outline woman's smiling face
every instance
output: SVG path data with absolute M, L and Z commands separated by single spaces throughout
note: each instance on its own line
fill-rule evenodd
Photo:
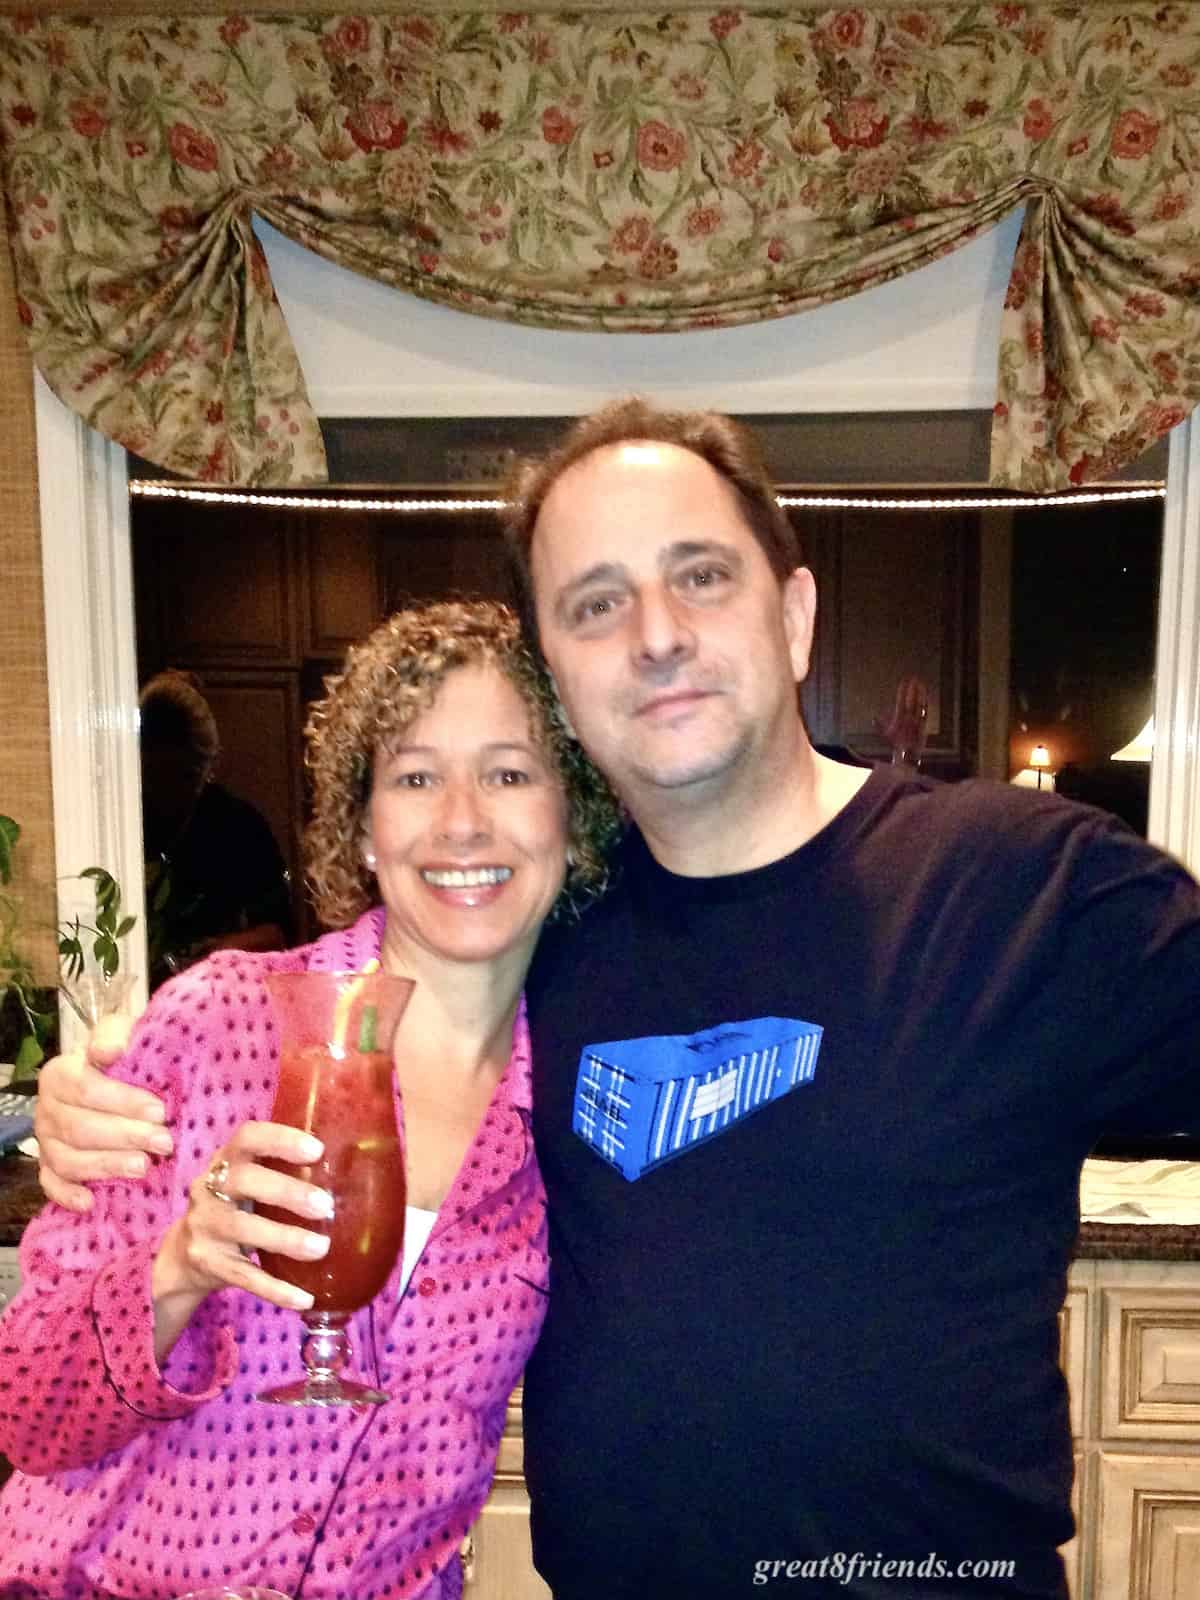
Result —
M 396 953 L 421 950 L 451 961 L 488 962 L 513 954 L 526 961 L 564 880 L 567 841 L 567 804 L 560 778 L 532 734 L 529 709 L 511 681 L 496 666 L 478 664 L 451 669 L 441 685 L 433 705 L 375 757 L 363 844 L 387 911 L 386 944 Z

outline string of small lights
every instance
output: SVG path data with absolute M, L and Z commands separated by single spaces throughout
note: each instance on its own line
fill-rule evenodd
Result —
M 213 489 L 148 480 L 132 480 L 128 492 L 135 498 L 185 501 L 213 505 L 271 507 L 275 509 L 405 514 L 499 512 L 506 502 L 497 496 L 459 497 L 448 494 L 405 498 L 339 494 L 294 494 L 236 489 Z M 903 495 L 812 493 L 780 493 L 776 499 L 785 509 L 941 510 L 1047 510 L 1165 498 L 1165 485 L 1157 484 L 1118 489 L 1101 489 L 1049 495 L 984 495 L 926 494 Z

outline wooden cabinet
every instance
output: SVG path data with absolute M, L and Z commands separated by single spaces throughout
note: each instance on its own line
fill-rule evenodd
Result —
M 1059 1315 L 1059 1332 L 1060 1364 L 1069 1384 L 1070 1418 L 1073 1437 L 1080 1438 L 1084 1431 L 1084 1387 L 1083 1376 L 1086 1364 L 1087 1310 L 1087 1292 L 1085 1288 L 1071 1287 Z
M 383 575 L 384 615 L 415 599 L 476 595 L 514 601 L 507 556 L 495 513 L 465 511 L 452 513 L 409 514 L 381 529 L 380 546 Z
M 1200 1593 L 1200 1263 L 1079 1262 L 1072 1268 L 1067 1306 L 1071 1338 L 1064 1342 L 1064 1365 L 1072 1390 L 1072 1425 L 1076 1434 L 1078 1536 L 1066 1553 L 1074 1600 L 1194 1600 Z M 1081 1316 L 1087 1327 L 1080 1341 L 1074 1334 Z
M 139 672 L 142 681 L 168 665 L 196 672 L 217 716 L 224 754 L 218 777 L 271 821 L 293 880 L 299 935 L 313 934 L 303 901 L 300 845 L 305 811 L 301 736 L 308 703 L 347 650 L 391 610 L 415 598 L 474 593 L 512 600 L 507 560 L 493 511 L 428 509 L 422 502 L 448 499 L 447 492 L 411 489 L 396 494 L 413 511 L 243 507 L 135 498 L 132 505 Z M 794 511 L 805 555 L 817 577 L 819 604 L 816 645 L 802 700 L 813 739 L 880 759 L 891 753 L 875 723 L 890 713 L 900 679 L 917 674 L 931 691 L 924 767 L 940 776 L 960 776 L 977 769 L 979 518 L 957 512 Z
M 1097 1518 L 1099 1529 L 1093 1600 L 1194 1600 L 1200 1593 L 1200 1459 L 1168 1456 L 1111 1455 L 1105 1452 L 1100 1455 Z
M 947 510 L 935 516 L 923 511 L 846 511 L 793 511 L 805 562 L 812 568 L 817 585 L 818 609 L 815 648 L 803 698 L 807 725 L 814 742 L 843 745 L 866 757 L 885 760 L 891 752 L 878 724 L 892 712 L 898 685 L 909 676 L 920 677 L 930 694 L 923 765 L 935 774 L 957 777 L 977 771 L 977 706 L 979 517 Z
M 1100 1291 L 1101 1349 L 1107 1380 L 1101 1395 L 1103 1437 L 1111 1439 L 1176 1441 L 1200 1439 L 1200 1296 L 1183 1287 L 1103 1286 Z
M 373 519 L 363 516 L 306 516 L 302 546 L 301 590 L 304 598 L 302 639 L 305 656 L 341 658 L 349 646 L 366 636 L 386 610 L 382 600 L 377 528 Z
M 492 1491 L 463 1549 L 464 1600 L 549 1600 L 550 1590 L 533 1569 L 530 1540 L 529 1501 L 524 1482 L 521 1407 L 521 1390 L 518 1386 L 509 1402 Z
M 293 671 L 212 671 L 204 674 L 204 693 L 214 714 L 220 734 L 222 752 L 219 771 L 231 788 L 264 816 L 282 852 L 290 879 L 293 927 L 298 938 L 306 929 L 302 869 L 302 831 L 304 812 L 303 772 L 300 756 L 303 718 L 298 674 Z
M 550 1600 L 551 1592 L 533 1568 L 530 1548 L 529 1501 L 522 1482 L 498 1478 L 465 1547 L 463 1600 Z
M 295 667 L 299 658 L 296 528 L 295 515 L 283 510 L 265 517 L 252 509 L 211 507 L 191 502 L 160 503 L 134 500 L 132 515 L 136 617 L 139 671 L 143 679 L 166 666 L 209 667 Z

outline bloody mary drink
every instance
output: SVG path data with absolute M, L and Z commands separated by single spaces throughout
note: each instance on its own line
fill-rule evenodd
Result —
M 258 1396 L 260 1400 L 287 1405 L 356 1405 L 381 1403 L 388 1397 L 378 1389 L 341 1375 L 352 1355 L 345 1327 L 351 1313 L 370 1302 L 384 1286 L 402 1249 L 405 1212 L 405 1163 L 396 1115 L 392 1040 L 414 984 L 386 973 L 305 972 L 268 975 L 265 981 L 280 1025 L 279 1075 L 271 1120 L 311 1133 L 323 1143 L 322 1158 L 311 1164 L 267 1163 L 331 1192 L 334 1216 L 324 1223 L 261 1204 L 257 1210 L 269 1219 L 327 1234 L 332 1242 L 326 1256 L 316 1261 L 301 1261 L 274 1251 L 259 1250 L 260 1263 L 268 1273 L 313 1294 L 313 1306 L 300 1314 L 305 1328 L 301 1349 L 306 1378 Z
M 264 1251 L 259 1256 L 266 1271 L 314 1295 L 314 1310 L 350 1312 L 368 1303 L 382 1289 L 402 1248 L 405 1212 L 405 1165 L 393 1108 L 391 1056 L 382 1052 L 350 1052 L 336 1060 L 325 1046 L 286 1047 L 280 1057 L 280 1077 L 271 1119 L 315 1134 L 324 1143 L 324 1155 L 315 1163 L 297 1166 L 265 1162 L 333 1193 L 336 1213 L 330 1222 L 304 1221 L 305 1228 L 331 1237 L 329 1253 L 318 1261 L 304 1261 Z M 256 1210 L 277 1221 L 295 1223 L 295 1215 L 261 1205 Z

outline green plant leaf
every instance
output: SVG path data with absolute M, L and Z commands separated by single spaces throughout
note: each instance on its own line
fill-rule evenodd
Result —
M 98 917 L 110 911 L 114 912 L 119 909 L 120 899 L 120 892 L 118 884 L 111 874 L 102 868 L 94 866 L 84 870 L 79 877 L 93 880 Z
M 44 1058 L 43 1049 L 33 1034 L 28 1034 L 23 1037 L 16 1053 L 12 1078 L 14 1082 L 32 1077 Z
M 11 879 L 13 848 L 20 836 L 20 826 L 11 816 L 0 814 L 0 882 L 7 884 Z
M 117 941 L 128 933 L 136 923 L 136 916 L 121 917 L 121 893 L 117 880 L 105 869 L 93 866 L 78 874 L 78 878 L 93 881 L 97 915 L 94 925 L 83 923 L 79 916 L 59 926 L 58 950 L 64 977 L 69 981 L 79 979 L 86 970 L 87 964 L 83 941 L 84 934 L 93 935 L 91 947 L 92 954 L 104 978 L 112 978 L 120 967 L 120 950 Z
M 109 979 L 116 972 L 119 962 L 119 951 L 111 935 L 100 933 L 95 939 L 92 947 L 93 955 L 104 976 Z
M 67 978 L 78 978 L 84 970 L 84 954 L 81 939 L 77 931 L 73 934 L 65 934 L 60 937 L 58 944 L 59 955 L 64 967 Z

